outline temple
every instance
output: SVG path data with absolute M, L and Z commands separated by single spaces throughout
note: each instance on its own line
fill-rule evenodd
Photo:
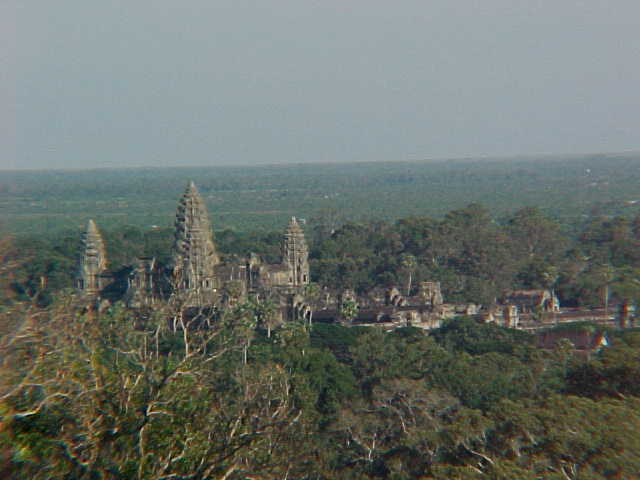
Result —
M 471 303 L 455 304 L 445 302 L 439 282 L 421 281 L 414 295 L 404 294 L 396 287 L 376 288 L 358 294 L 350 289 L 340 291 L 328 286 L 310 286 L 309 250 L 303 230 L 295 217 L 291 218 L 282 238 L 280 262 L 268 263 L 254 253 L 243 259 L 222 257 L 217 251 L 210 220 L 204 201 L 194 183 L 190 182 L 178 205 L 175 220 L 174 237 L 170 260 L 163 263 L 152 257 L 138 257 L 127 267 L 116 272 L 109 272 L 105 244 L 94 221 L 90 220 L 81 238 L 81 246 L 75 286 L 81 298 L 101 305 L 122 300 L 129 308 L 146 309 L 160 303 L 171 304 L 181 311 L 222 313 L 249 300 L 258 303 L 267 301 L 274 310 L 273 326 L 296 320 L 322 322 L 336 322 L 345 325 L 374 325 L 389 329 L 410 326 L 426 329 L 438 328 L 446 320 L 462 315 L 473 317 L 480 321 L 515 328 L 534 330 L 553 324 L 582 320 L 611 323 L 616 315 L 610 311 L 579 311 L 575 309 L 561 309 L 558 298 L 552 290 L 509 290 L 489 305 L 479 305 Z M 623 318 L 632 318 L 631 306 L 627 305 Z
M 89 297 L 97 295 L 105 286 L 108 281 L 106 254 L 104 243 L 95 223 L 93 220 L 89 220 L 86 231 L 82 234 L 81 241 L 81 254 L 80 258 L 76 284 L 78 291 L 83 295 Z
M 304 301 L 305 288 L 309 283 L 308 247 L 303 231 L 295 217 L 291 219 L 282 239 L 282 258 L 280 263 L 268 264 L 252 253 L 248 258 L 235 261 L 222 261 L 216 249 L 211 225 L 205 203 L 194 183 L 190 182 L 177 207 L 171 261 L 162 267 L 153 257 L 139 257 L 126 270 L 126 279 L 118 278 L 107 271 L 105 245 L 94 221 L 90 219 L 86 231 L 82 236 L 82 247 L 76 284 L 78 292 L 85 298 L 100 300 L 111 289 L 111 300 L 123 300 L 131 308 L 150 307 L 160 301 L 171 301 L 183 308 L 209 308 L 221 311 L 233 304 L 252 298 L 258 300 L 267 298 L 276 305 L 276 320 L 310 319 L 311 309 Z M 114 283 L 126 283 L 114 289 Z
M 211 227 L 204 202 L 194 183 L 191 181 L 186 191 L 180 200 L 177 210 L 175 224 L 175 234 L 171 266 L 174 293 L 183 299 L 188 306 L 200 306 L 216 303 L 217 293 L 222 286 L 216 267 L 221 263 L 214 244 Z

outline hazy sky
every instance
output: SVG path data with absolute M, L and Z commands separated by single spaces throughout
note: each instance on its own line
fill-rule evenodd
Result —
M 640 2 L 636 0 L 396 0 L 249 1 L 243 0 L 0 0 L 0 164 L 0 168 L 203 165 L 331 161 L 400 160 L 463 156 L 594 152 L 640 150 Z

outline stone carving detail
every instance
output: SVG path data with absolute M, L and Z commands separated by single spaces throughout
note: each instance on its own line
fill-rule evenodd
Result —
M 249 298 L 271 298 L 277 306 L 275 316 L 279 321 L 292 320 L 310 321 L 312 313 L 304 298 L 304 289 L 309 283 L 309 253 L 303 230 L 296 219 L 292 218 L 283 237 L 281 262 L 272 264 L 265 263 L 256 255 L 252 254 L 246 259 L 227 259 L 223 262 L 217 252 L 205 203 L 194 183 L 190 182 L 185 192 L 179 201 L 175 221 L 175 228 L 171 259 L 168 265 L 161 264 L 154 258 L 141 257 L 112 277 L 107 273 L 103 242 L 92 220 L 83 236 L 84 249 L 77 284 L 78 289 L 82 292 L 97 295 L 100 291 L 114 301 L 125 300 L 128 306 L 134 308 L 150 307 L 163 300 L 174 300 L 184 309 L 205 308 L 211 311 L 221 311 L 245 301 Z
M 419 295 L 424 301 L 426 305 L 436 306 L 440 305 L 444 303 L 443 297 L 441 291 L 441 287 L 440 282 L 421 282 L 420 284 Z
M 289 283 L 296 287 L 303 286 L 309 284 L 309 276 L 308 247 L 302 230 L 295 217 L 292 217 L 284 236 L 283 247 L 283 263 L 288 267 L 289 275 Z
M 221 262 L 214 246 L 212 232 L 205 204 L 194 183 L 190 182 L 189 186 L 179 202 L 175 223 L 175 233 L 172 262 L 175 291 L 188 303 L 202 304 L 214 301 L 216 295 L 215 272 L 215 266 Z
M 140 257 L 134 262 L 128 281 L 128 285 L 127 302 L 129 306 L 136 308 L 140 308 L 144 306 L 149 306 L 153 304 L 156 296 L 156 288 L 154 278 L 156 271 L 155 258 L 145 257 Z
M 243 259 L 234 257 L 221 260 L 216 249 L 206 206 L 194 183 L 190 182 L 178 205 L 176 216 L 172 257 L 168 265 L 147 256 L 138 258 L 133 264 L 116 272 L 108 272 L 105 245 L 94 221 L 90 220 L 82 237 L 82 245 L 76 279 L 77 290 L 84 299 L 100 308 L 122 299 L 132 308 L 151 308 L 164 301 L 174 301 L 184 312 L 205 311 L 214 316 L 246 301 L 267 301 L 274 310 L 269 315 L 269 328 L 287 321 L 316 322 L 341 322 L 347 325 L 377 325 L 389 328 L 412 326 L 426 329 L 437 328 L 446 320 L 462 315 L 508 327 L 533 330 L 566 321 L 584 320 L 610 322 L 616 317 L 609 312 L 560 309 L 559 299 L 552 290 L 510 290 L 488 305 L 444 303 L 440 282 L 422 281 L 417 296 L 404 296 L 396 286 L 381 287 L 358 293 L 349 289 L 340 291 L 327 286 L 318 289 L 310 284 L 309 250 L 303 230 L 295 217 L 291 218 L 283 236 L 280 262 L 267 263 L 254 253 Z M 633 306 L 627 303 L 620 307 L 619 321 L 623 328 L 631 324 L 634 318 Z
M 86 230 L 82 235 L 81 240 L 81 253 L 78 272 L 76 281 L 78 290 L 83 294 L 87 296 L 96 296 L 103 287 L 103 281 L 102 276 L 106 270 L 107 266 L 106 253 L 104 243 L 101 235 L 98 230 L 94 220 L 89 220 Z

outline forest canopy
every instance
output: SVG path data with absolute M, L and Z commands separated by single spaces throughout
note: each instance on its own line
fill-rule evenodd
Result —
M 634 302 L 640 298 L 640 217 L 594 217 L 575 233 L 534 207 L 525 207 L 508 216 L 497 219 L 488 209 L 477 203 L 448 213 L 443 218 L 409 217 L 392 222 L 338 222 L 330 215 L 308 219 L 305 228 L 310 247 L 311 280 L 320 287 L 327 286 L 337 289 L 353 289 L 362 294 L 375 287 L 397 286 L 405 293 L 415 292 L 421 281 L 441 281 L 444 298 L 450 302 L 473 302 L 489 306 L 509 289 L 554 289 L 564 306 L 589 308 L 603 306 L 606 300 L 613 304 L 625 301 Z M 5 299 L 36 300 L 41 306 L 51 302 L 55 292 L 73 286 L 79 246 L 79 232 L 65 232 L 46 236 L 29 234 L 15 235 L 9 256 L 20 265 L 11 271 L 2 293 Z M 132 225 L 103 231 L 110 270 L 115 272 L 124 269 L 139 256 L 154 256 L 161 264 L 169 261 L 173 238 L 171 230 L 158 228 L 143 230 Z M 279 261 L 282 237 L 281 231 L 245 232 L 228 229 L 215 232 L 215 240 L 223 256 L 239 258 L 255 253 L 272 262 Z
M 459 318 L 430 333 L 410 327 L 389 333 L 377 328 L 349 328 L 337 325 L 289 323 L 270 336 L 255 326 L 251 309 L 241 305 L 209 329 L 172 330 L 166 319 L 176 314 L 167 307 L 141 315 L 116 306 L 102 313 L 88 312 L 60 295 L 48 310 L 36 310 L 17 304 L 1 313 L 2 329 L 0 384 L 0 473 L 3 478 L 64 479 L 178 478 L 217 479 L 273 478 L 320 479 L 394 478 L 398 479 L 631 478 L 640 470 L 640 392 L 637 385 L 640 361 L 640 332 L 612 333 L 612 346 L 586 359 L 561 342 L 552 350 L 540 350 L 532 345 L 530 334 Z
M 539 348 L 534 334 L 484 323 L 462 315 L 428 331 L 408 326 L 392 330 L 292 320 L 273 330 L 265 318 L 265 305 L 249 299 L 217 314 L 204 308 L 191 318 L 170 301 L 132 311 L 119 302 L 91 309 L 74 294 L 81 222 L 97 213 L 111 272 L 126 274 L 136 256 L 154 256 L 160 265 L 169 263 L 173 234 L 169 226 L 174 203 L 175 172 L 167 171 L 147 185 L 148 172 L 104 174 L 120 180 L 108 186 L 86 171 L 61 182 L 59 173 L 13 174 L 14 184 L 1 190 L 9 221 L 0 237 L 0 477 L 14 479 L 267 479 L 555 479 L 562 480 L 634 478 L 640 470 L 640 332 L 636 329 L 617 330 L 594 324 L 562 325 L 553 330 L 561 339 L 547 348 Z M 410 296 L 422 281 L 440 281 L 445 301 L 491 305 L 508 289 L 552 289 L 563 305 L 587 309 L 609 305 L 636 305 L 640 297 L 640 216 L 633 202 L 638 169 L 630 158 L 626 177 L 591 158 L 568 165 L 549 161 L 541 171 L 516 161 L 510 168 L 490 163 L 483 177 L 473 164 L 439 165 L 441 178 L 425 167 L 376 166 L 368 176 L 358 167 L 301 167 L 287 177 L 280 168 L 263 168 L 250 183 L 231 168 L 224 180 L 201 171 L 209 203 L 229 206 L 233 195 L 240 212 L 213 210 L 216 248 L 228 260 L 256 253 L 270 263 L 280 260 L 282 232 L 276 219 L 304 209 L 312 285 L 309 292 L 351 289 L 361 294 L 377 287 L 395 287 Z M 605 347 L 580 353 L 560 330 L 574 329 L 606 337 Z M 290 205 L 268 217 L 252 203 Z M 533 208 L 527 201 L 543 191 L 556 192 Z M 362 214 L 383 203 L 388 208 L 374 219 Z M 446 201 L 466 189 L 466 203 Z M 111 215 L 117 208 L 128 212 L 125 219 Z M 490 190 L 499 192 L 492 201 L 482 201 Z M 319 208 L 319 194 L 330 208 Z M 49 226 L 36 225 L 46 215 Z M 432 194 L 420 196 L 428 184 Z M 78 182 L 95 178 L 80 189 Z M 445 186 L 444 178 L 458 179 Z

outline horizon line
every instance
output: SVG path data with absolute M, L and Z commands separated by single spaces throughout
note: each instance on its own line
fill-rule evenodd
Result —
M 121 170 L 154 170 L 212 168 L 240 168 L 244 167 L 259 168 L 267 168 L 296 166 L 347 165 L 396 163 L 398 164 L 436 162 L 494 161 L 559 159 L 574 160 L 578 158 L 592 156 L 617 156 L 640 155 L 640 150 L 628 150 L 604 152 L 558 153 L 551 153 L 547 152 L 506 155 L 489 155 L 446 157 L 435 157 L 419 159 L 385 160 L 352 160 L 300 161 L 252 164 L 246 163 L 225 163 L 216 165 L 204 164 L 169 166 L 140 165 L 136 166 L 110 166 L 45 168 L 39 167 L 11 168 L 0 168 L 0 172 L 53 172 Z

